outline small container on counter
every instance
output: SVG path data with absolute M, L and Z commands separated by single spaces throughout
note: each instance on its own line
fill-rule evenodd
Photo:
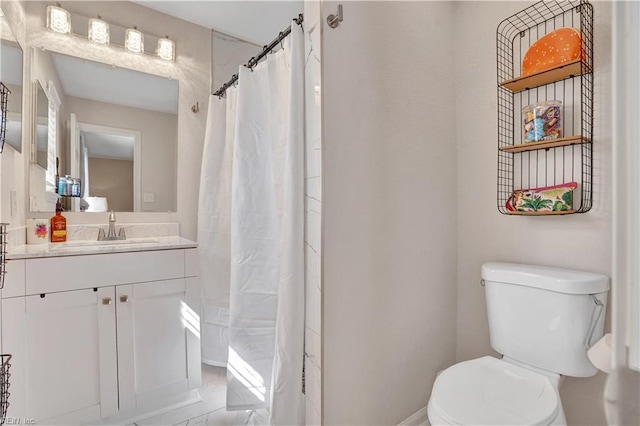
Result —
M 49 234 L 49 220 L 45 219 L 26 219 L 26 238 L 27 244 L 43 244 L 48 243 L 50 239 Z
M 52 243 L 59 242 L 66 242 L 67 235 L 66 224 L 66 218 L 62 214 L 62 205 L 59 199 L 56 205 L 56 212 L 54 216 L 50 219 L 50 225 L 51 231 L 50 231 Z

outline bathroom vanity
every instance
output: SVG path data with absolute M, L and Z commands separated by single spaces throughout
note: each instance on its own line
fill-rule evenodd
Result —
M 33 419 L 36 423 L 55 424 L 84 424 L 108 417 L 151 411 L 175 403 L 201 384 L 199 322 L 199 294 L 196 243 L 180 237 L 160 237 L 151 239 L 139 239 L 113 244 L 94 242 L 71 242 L 58 245 L 26 246 L 9 254 L 5 287 L 2 291 L 2 352 L 14 354 L 12 360 L 9 417 Z

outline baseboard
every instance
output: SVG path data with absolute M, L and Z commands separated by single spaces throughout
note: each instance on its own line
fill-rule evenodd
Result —
M 158 404 L 158 408 L 153 409 L 149 408 L 138 408 L 124 411 L 109 417 L 103 418 L 88 424 L 96 426 L 131 425 L 138 421 L 155 416 L 190 405 L 203 401 L 198 390 L 199 389 L 192 389 L 183 393 L 164 399 L 161 404 Z
M 398 424 L 398 426 L 428 426 L 429 424 L 427 414 L 427 407 L 425 406 L 409 417 Z

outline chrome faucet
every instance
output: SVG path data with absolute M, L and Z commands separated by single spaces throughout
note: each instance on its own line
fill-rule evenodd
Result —
M 115 226 L 116 220 L 115 212 L 113 210 L 110 212 L 109 219 L 108 232 L 106 236 L 103 228 L 99 229 L 98 241 L 124 240 L 126 239 L 125 230 L 124 232 L 124 227 L 121 227 L 119 232 L 116 236 L 116 230 Z
M 115 228 L 116 218 L 115 213 L 113 210 L 110 212 L 109 219 L 109 225 L 107 239 L 116 239 L 116 233 Z

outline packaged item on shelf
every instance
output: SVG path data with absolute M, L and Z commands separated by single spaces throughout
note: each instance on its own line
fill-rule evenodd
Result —
M 524 189 L 515 190 L 508 199 L 505 206 L 508 211 L 515 212 L 528 212 L 541 211 L 554 212 L 569 211 L 573 209 L 573 192 L 577 187 L 577 182 L 570 182 L 557 185 L 538 188 Z
M 57 193 L 61 196 L 64 196 L 66 192 L 66 179 L 64 176 L 60 176 L 58 179 Z
M 557 100 L 552 100 L 531 105 L 525 106 L 522 111 L 523 119 L 523 142 L 530 142 L 552 140 L 557 139 L 562 137 L 562 102 Z
M 527 51 L 524 57 L 522 65 L 522 76 L 526 76 L 549 69 L 580 58 L 581 54 L 581 39 L 580 32 L 574 28 L 566 27 L 555 30 L 536 41 Z
M 56 204 L 56 212 L 54 216 L 50 219 L 50 226 L 51 242 L 66 242 L 67 235 L 66 224 L 66 218 L 61 214 L 62 210 L 62 205 L 59 199 Z
M 76 178 L 73 178 L 72 188 L 72 192 L 70 195 L 73 197 L 80 197 L 81 191 L 81 184 L 80 179 Z
M 70 175 L 66 175 L 65 178 L 66 182 L 66 186 L 64 195 L 67 196 L 71 196 L 72 194 L 72 190 L 73 180 L 71 176 Z

